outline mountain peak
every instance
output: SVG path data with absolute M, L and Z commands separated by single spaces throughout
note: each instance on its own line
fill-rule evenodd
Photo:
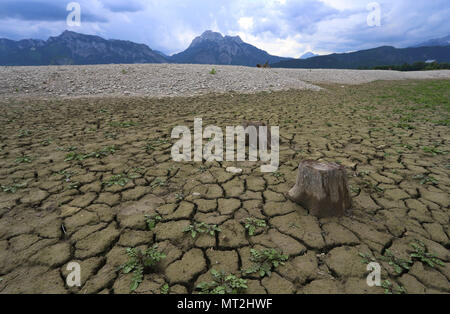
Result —
M 221 33 L 212 31 L 210 30 L 206 30 L 200 37 L 200 38 L 208 40 L 219 40 L 223 39 L 223 37 Z
M 311 58 L 319 55 L 313 53 L 309 51 L 305 53 L 299 58 L 302 59 L 306 59 Z

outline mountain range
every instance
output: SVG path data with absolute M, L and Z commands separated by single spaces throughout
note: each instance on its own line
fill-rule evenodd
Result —
M 205 31 L 202 35 L 195 38 L 186 50 L 180 53 L 176 54 L 169 58 L 170 61 L 177 63 L 213 64 L 230 65 L 256 66 L 256 64 L 264 64 L 265 62 L 274 63 L 291 59 L 281 57 L 273 56 L 262 50 L 242 41 L 239 36 L 222 36 L 219 32 Z
M 0 65 L 62 65 L 73 64 L 77 65 L 86 64 L 132 63 L 163 63 L 168 61 L 165 58 L 145 45 L 121 40 L 106 40 L 98 36 L 86 35 L 69 31 L 65 31 L 57 37 L 50 37 L 47 41 L 30 39 L 26 40 L 14 41 L 6 39 L 0 39 Z
M 432 39 L 422 43 L 412 46 L 413 47 L 423 47 L 442 46 L 446 46 L 450 45 L 450 35 L 443 37 L 442 38 Z
M 195 38 L 187 49 L 179 53 L 169 56 L 159 51 L 153 50 L 146 45 L 122 40 L 107 40 L 98 36 L 86 35 L 70 31 L 64 31 L 60 36 L 52 37 L 45 41 L 29 39 L 17 41 L 6 39 L 0 39 L 0 65 L 7 66 L 18 65 L 22 66 L 33 65 L 68 65 L 126 63 L 185 63 L 254 66 L 268 62 L 274 67 L 307 68 L 347 68 L 351 69 L 384 65 L 397 65 L 432 59 L 441 62 L 450 62 L 450 49 L 449 42 L 450 36 L 438 39 L 434 39 L 412 47 L 400 49 L 388 46 L 353 52 L 317 56 L 310 52 L 303 55 L 298 59 L 280 57 L 271 55 L 267 52 L 245 42 L 238 36 L 223 36 L 219 32 L 207 31 Z
M 344 69 L 351 69 L 370 68 L 382 65 L 401 65 L 405 63 L 411 64 L 420 61 L 434 60 L 439 63 L 450 62 L 450 46 L 423 47 L 411 48 L 402 48 L 400 49 L 389 46 L 383 46 L 381 47 L 348 53 L 333 54 L 313 57 L 306 59 L 293 59 L 279 62 L 271 65 L 272 67 L 283 68 L 321 68 Z

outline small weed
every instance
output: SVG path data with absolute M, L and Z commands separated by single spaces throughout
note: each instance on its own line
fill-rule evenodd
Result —
M 169 294 L 169 289 L 170 289 L 168 284 L 164 284 L 160 289 L 160 293 L 163 294 Z
M 116 148 L 115 146 L 109 146 L 107 147 L 101 149 L 101 150 L 89 153 L 90 154 L 85 155 L 85 158 L 101 158 L 106 157 L 115 153 L 117 149 Z
M 27 184 L 25 183 L 20 184 L 17 183 L 7 186 L 2 185 L 0 186 L 3 192 L 7 193 L 11 193 L 15 194 L 18 189 L 21 189 L 27 186 Z
M 399 128 L 401 128 L 405 130 L 411 130 L 416 128 L 410 124 L 409 124 L 405 122 L 399 122 L 396 126 Z
M 214 75 L 217 73 L 215 68 L 212 68 L 210 72 L 209 73 L 209 74 Z
M 156 178 L 151 184 L 152 189 L 153 188 L 162 187 L 166 185 L 167 183 L 166 181 L 160 178 Z
M 384 290 L 384 293 L 387 294 L 405 294 L 406 292 L 406 291 L 403 286 L 397 285 L 397 288 L 394 288 L 393 284 L 388 280 L 384 280 L 381 285 Z
M 70 161 L 75 161 L 73 160 L 80 161 L 81 161 L 87 158 L 86 155 L 80 154 L 75 152 L 71 152 L 67 154 L 64 160 L 65 162 Z
M 259 250 L 251 249 L 250 251 L 252 256 L 251 257 L 252 262 L 254 262 L 254 266 L 249 269 L 244 271 L 245 275 L 246 274 L 258 273 L 262 278 L 266 275 L 271 276 L 272 270 L 276 268 L 280 265 L 284 265 L 286 260 L 288 260 L 288 256 L 280 253 L 274 249 L 265 249 Z
M 265 220 L 255 218 L 251 217 L 253 218 L 246 218 L 245 221 L 245 228 L 248 232 L 249 237 L 250 236 L 253 236 L 255 232 L 258 227 L 266 227 L 267 225 L 265 221 Z
M 106 157 L 115 153 L 117 149 L 115 146 L 111 146 L 103 148 L 101 150 L 92 152 L 87 154 L 81 154 L 76 152 L 77 147 L 73 147 L 69 148 L 70 152 L 65 156 L 67 157 L 63 160 L 66 161 L 82 161 L 89 158 L 101 158 Z
M 276 171 L 272 173 L 272 177 L 273 176 L 277 178 L 279 178 L 284 177 L 284 173 L 278 172 L 280 171 Z
M 232 274 L 227 274 L 223 271 L 219 271 L 212 269 L 211 273 L 213 277 L 213 281 L 208 283 L 204 282 L 197 285 L 197 289 L 199 289 L 201 294 L 241 294 L 248 288 L 246 279 L 238 278 Z
M 181 202 L 184 198 L 184 195 L 181 193 L 176 193 L 175 196 L 175 198 L 177 202 Z
M 18 137 L 21 138 L 28 137 L 32 135 L 32 132 L 28 130 L 20 130 Z
M 385 254 L 385 256 L 381 256 L 380 259 L 387 262 L 389 265 L 393 267 L 396 273 L 400 274 L 405 270 L 409 270 L 412 263 L 412 260 L 407 260 L 396 257 L 389 249 L 386 249 Z
M 419 175 L 414 176 L 414 179 L 420 180 L 420 184 L 423 185 L 423 184 L 432 183 L 430 184 L 434 185 L 438 184 L 438 180 L 431 176 L 428 176 L 426 175 L 421 174 Z
M 437 147 L 429 147 L 426 146 L 422 147 L 422 150 L 427 153 L 434 155 L 434 156 L 442 154 L 446 154 L 446 152 L 438 149 Z
M 369 264 L 371 262 L 375 262 L 375 259 L 367 254 L 360 252 L 358 254 L 362 259 L 361 258 L 361 263 L 365 264 Z
M 442 119 L 444 120 L 433 121 L 434 124 L 438 126 L 450 126 L 450 120 L 448 119 Z
M 42 147 L 43 146 L 48 146 L 53 142 L 49 139 L 47 139 L 41 142 Z
M 198 234 L 208 234 L 212 236 L 216 236 L 214 235 L 222 230 L 216 225 L 210 225 L 203 222 L 199 223 L 195 223 L 192 225 L 190 225 L 182 231 L 186 232 L 190 232 L 193 239 L 195 239 Z
M 130 291 L 132 292 L 136 290 L 139 286 L 143 279 L 144 273 L 145 270 L 152 267 L 157 264 L 160 260 L 165 258 L 167 256 L 165 254 L 157 250 L 158 246 L 154 245 L 153 247 L 149 248 L 143 252 L 139 249 L 132 248 L 128 248 L 126 251 L 129 258 L 125 264 L 119 268 L 126 274 L 133 272 L 132 283 L 131 281 Z
M 426 247 L 424 243 L 419 240 L 414 240 L 416 241 L 410 244 L 414 249 L 414 251 L 410 256 L 411 258 L 419 261 L 426 264 L 431 267 L 434 268 L 435 265 L 445 266 L 445 265 L 440 259 L 436 257 L 436 255 L 428 252 Z
M 358 187 L 354 187 L 351 185 L 349 186 L 351 191 L 356 194 L 360 193 L 361 189 Z
M 108 181 L 102 183 L 109 187 L 115 185 L 124 186 L 129 182 L 129 178 L 124 174 L 117 174 L 119 175 L 114 175 L 111 177 L 110 177 Z
M 32 160 L 31 157 L 27 156 L 24 156 L 16 158 L 16 163 L 31 163 Z
M 162 219 L 162 217 L 161 216 L 156 214 L 157 215 L 145 215 L 145 221 L 149 230 L 153 230 L 155 228 L 156 224 L 160 222 Z

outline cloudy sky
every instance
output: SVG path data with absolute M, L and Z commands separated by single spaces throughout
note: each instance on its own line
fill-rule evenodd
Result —
M 66 29 L 87 34 L 94 34 L 110 39 L 123 39 L 146 44 L 152 48 L 170 54 L 184 50 L 196 36 L 208 29 L 220 32 L 225 35 L 239 35 L 245 41 L 267 51 L 272 54 L 289 57 L 298 57 L 308 51 L 323 54 L 334 52 L 345 52 L 385 45 L 404 47 L 430 39 L 442 37 L 450 34 L 450 0 L 378 0 L 381 15 L 380 26 L 368 26 L 367 18 L 369 14 L 375 15 L 370 4 L 374 0 L 77 0 L 81 7 L 81 26 L 67 27 L 66 18 L 69 13 L 65 8 L 70 1 L 62 0 L 0 0 L 0 37 L 14 39 L 35 38 L 46 39 L 50 36 L 56 36 Z

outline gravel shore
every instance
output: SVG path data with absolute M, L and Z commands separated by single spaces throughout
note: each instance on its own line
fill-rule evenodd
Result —
M 274 91 L 290 89 L 303 89 L 320 90 L 316 83 L 359 84 L 379 80 L 428 79 L 450 79 L 450 70 L 418 72 L 374 71 L 358 70 L 310 69 L 262 69 L 238 66 L 195 65 L 179 64 L 124 64 L 122 65 L 62 66 L 28 67 L 0 67 L 0 98 L 4 100 L 11 98 L 29 97 L 48 98 L 61 97 L 65 98 L 99 96 L 148 96 L 153 97 L 176 96 L 190 96 L 204 94 L 212 92 L 220 93 L 232 91 L 242 93 L 252 93 L 260 91 Z M 216 69 L 216 74 L 209 74 L 212 68 Z

